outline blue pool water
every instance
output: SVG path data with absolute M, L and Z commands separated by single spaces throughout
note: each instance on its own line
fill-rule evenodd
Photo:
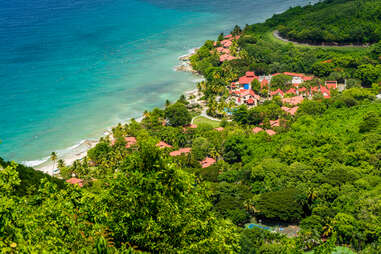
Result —
M 190 74 L 172 71 L 178 63 L 177 57 L 186 53 L 189 49 L 197 47 L 207 39 L 214 39 L 221 32 L 227 32 L 236 24 L 243 25 L 261 21 L 293 5 L 309 3 L 305 0 L 235 0 L 231 1 L 213 0 L 73 0 L 67 1 L 41 0 L 37 1 L 19 0 L 6 1 L 0 0 L 0 141 L 0 157 L 19 161 L 34 161 L 46 157 L 53 151 L 62 151 L 77 144 L 84 139 L 98 137 L 108 127 L 128 118 L 140 116 L 143 111 L 162 105 L 166 99 L 174 100 L 184 91 L 193 87 L 195 77 Z

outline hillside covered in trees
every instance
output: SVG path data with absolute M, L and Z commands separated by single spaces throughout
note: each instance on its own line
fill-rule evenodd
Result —
M 316 251 L 332 250 L 336 244 L 350 246 L 362 253 L 374 253 L 381 250 L 379 239 L 381 221 L 380 208 L 381 105 L 368 90 L 354 88 L 326 100 L 317 99 L 303 102 L 296 116 L 283 115 L 276 100 L 260 107 L 259 122 L 279 118 L 284 119 L 280 127 L 275 128 L 277 135 L 269 136 L 266 132 L 254 133 L 249 119 L 253 119 L 252 110 L 241 108 L 235 114 L 235 122 L 221 122 L 222 129 L 217 130 L 207 124 L 185 129 L 179 121 L 187 114 L 179 104 L 186 103 L 181 100 L 175 104 L 177 111 L 156 109 L 148 113 L 142 123 L 133 122 L 113 129 L 113 140 L 102 139 L 98 145 L 90 151 L 88 157 L 70 167 L 60 166 L 62 176 L 68 178 L 74 175 L 83 180 L 83 188 L 67 185 L 63 188 L 52 181 L 34 179 L 39 188 L 31 186 L 21 193 L 15 191 L 21 186 L 24 173 L 17 171 L 16 165 L 3 163 L 0 171 L 1 203 L 0 245 L 2 252 L 30 252 L 44 250 L 48 252 L 66 252 L 95 251 L 99 253 L 135 252 L 246 253 L 301 253 L 312 248 Z M 245 229 L 241 227 L 253 219 L 269 223 L 300 225 L 300 231 L 297 237 L 291 238 L 259 228 Z M 217 162 L 207 168 L 199 164 L 205 157 L 214 158 Z M 179 156 L 173 156 L 172 152 L 186 146 L 192 149 Z M 129 144 L 124 137 L 136 137 L 136 144 Z M 162 126 L 163 119 L 172 119 L 168 126 Z M 158 147 L 159 140 L 169 145 L 164 148 Z
M 242 30 L 237 26 L 231 33 L 239 39 L 233 40 L 230 50 L 234 60 L 221 62 L 215 49 L 224 39 L 223 35 L 215 42 L 207 41 L 190 60 L 194 69 L 206 78 L 198 86 L 208 114 L 224 110 L 223 102 L 229 94 L 228 87 L 244 73 L 254 70 L 257 75 L 292 71 L 313 74 L 314 78 L 302 84 L 309 89 L 332 79 L 346 84 L 345 90 L 332 90 L 328 98 L 318 94 L 300 102 L 293 115 L 285 111 L 289 104 L 277 96 L 270 97 L 257 106 L 232 105 L 230 120 L 224 118 L 198 124 L 191 124 L 194 117 L 200 115 L 200 105 L 193 105 L 183 96 L 173 104 L 167 101 L 164 109 L 157 108 L 145 113 L 142 121 L 115 126 L 111 135 L 100 139 L 98 144 L 88 152 L 86 157 L 67 167 L 62 161 L 58 163 L 60 175 L 54 178 L 27 167 L 0 159 L 0 253 L 204 253 L 301 254 L 306 253 L 323 254 L 334 253 L 338 246 L 364 254 L 381 253 L 381 102 L 375 98 L 381 91 L 381 42 L 376 43 L 369 48 L 349 49 L 301 47 L 272 40 L 269 36 L 276 25 L 287 24 L 281 17 L 297 17 L 296 10 L 308 10 L 311 14 L 337 4 L 347 4 L 354 1 L 326 1 L 315 6 L 294 8 L 263 23 L 247 26 Z M 291 88 L 290 78 L 280 74 L 272 80 L 272 89 Z M 258 81 L 253 81 L 252 86 L 265 97 L 269 91 L 263 92 Z M 378 4 L 379 1 L 355 1 L 361 4 Z
M 362 0 L 332 0 L 330 1 L 324 1 L 315 5 L 309 5 L 305 7 L 298 7 L 292 8 L 281 14 L 275 16 L 267 21 L 266 24 L 279 30 L 280 34 L 284 37 L 294 41 L 312 43 L 335 43 L 348 44 L 353 43 L 358 44 L 371 43 L 375 43 L 381 40 L 381 1 L 377 0 L 366 1 Z

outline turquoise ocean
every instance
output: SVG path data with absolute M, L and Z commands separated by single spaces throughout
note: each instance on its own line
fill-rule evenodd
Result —
M 307 4 L 312 1 L 300 0 L 162 0 L 41 0 L 36 1 L 20 0 L 0 1 L 0 156 L 8 160 L 13 160 L 31 165 L 38 165 L 53 151 L 64 153 L 74 149 L 83 140 L 96 138 L 102 135 L 107 128 L 127 119 L 140 117 L 143 111 L 158 107 L 162 107 L 166 99 L 173 101 L 185 91 L 194 88 L 197 77 L 189 73 L 174 71 L 174 67 L 179 64 L 178 57 L 187 53 L 190 49 L 201 46 L 206 39 L 215 39 L 220 32 L 229 32 L 235 24 L 243 25 L 259 22 L 287 9 L 291 6 Z

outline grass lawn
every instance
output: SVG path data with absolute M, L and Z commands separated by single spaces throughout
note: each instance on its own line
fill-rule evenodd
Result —
M 202 116 L 199 116 L 194 119 L 193 124 L 199 125 L 202 124 L 206 124 L 210 125 L 215 128 L 220 126 L 220 122 L 218 121 L 211 120 Z
M 359 52 L 368 49 L 365 47 L 359 47 L 345 46 L 339 47 L 341 46 L 321 46 L 305 45 L 294 43 L 292 44 L 296 47 L 303 48 L 314 48 L 318 49 L 319 48 L 329 50 L 344 52 L 351 52 L 351 53 L 355 52 Z M 269 31 L 264 34 L 264 38 L 265 40 L 281 44 L 286 45 L 287 45 L 291 42 L 287 42 L 279 39 L 274 36 L 273 31 Z

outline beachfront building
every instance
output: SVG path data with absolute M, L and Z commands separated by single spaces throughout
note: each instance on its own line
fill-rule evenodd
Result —
M 214 42 L 214 46 L 216 49 L 217 54 L 219 55 L 219 59 L 221 63 L 226 61 L 230 61 L 240 58 L 235 55 L 231 53 L 231 48 L 233 45 L 233 41 L 237 40 L 241 37 L 239 36 L 234 36 L 230 34 L 226 36 L 225 35 L 224 40 L 223 40 L 219 42 Z M 239 50 L 240 49 L 236 49 L 237 53 Z

